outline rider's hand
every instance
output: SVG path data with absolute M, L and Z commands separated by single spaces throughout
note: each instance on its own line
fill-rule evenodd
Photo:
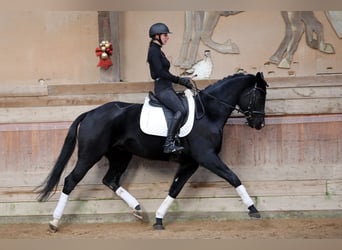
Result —
M 191 78 L 189 77 L 180 77 L 178 83 L 184 86 L 189 89 L 192 89 L 193 88 L 193 84 L 191 82 Z

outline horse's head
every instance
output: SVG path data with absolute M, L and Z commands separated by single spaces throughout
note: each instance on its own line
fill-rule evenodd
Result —
M 240 108 L 243 112 L 247 120 L 247 124 L 252 128 L 259 130 L 265 126 L 265 112 L 266 92 L 266 88 L 268 85 L 263 76 L 259 71 L 256 75 L 256 81 L 254 85 L 245 89 L 240 96 L 238 104 Z

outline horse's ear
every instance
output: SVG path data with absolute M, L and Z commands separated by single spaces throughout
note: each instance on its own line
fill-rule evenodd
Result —
M 257 72 L 256 77 L 259 78 L 264 79 L 263 72 Z
M 263 72 L 257 72 L 256 76 L 257 80 L 257 82 L 261 82 L 260 81 L 264 83 L 266 87 L 270 87 L 269 86 L 265 80 L 264 77 Z

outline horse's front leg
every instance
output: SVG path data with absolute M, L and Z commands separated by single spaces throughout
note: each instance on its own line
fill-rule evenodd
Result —
M 212 40 L 212 35 L 220 17 L 221 12 L 213 11 L 205 11 L 204 17 L 203 20 L 203 26 L 201 34 L 201 38 L 203 43 L 209 47 L 219 52 L 224 54 L 229 53 L 236 54 L 240 52 L 238 46 L 233 42 L 229 38 L 225 43 L 221 44 L 216 42 Z
M 285 23 L 285 35 L 283 39 L 275 53 L 270 57 L 270 62 L 274 64 L 279 64 L 283 58 L 286 52 L 288 45 L 289 44 L 292 37 L 293 33 L 287 11 L 281 11 L 281 14 Z
M 261 217 L 253 202 L 246 189 L 242 184 L 238 176 L 225 164 L 222 161 L 216 154 L 207 152 L 206 154 L 203 154 L 199 157 L 201 158 L 199 162 L 201 165 L 225 180 L 235 188 L 237 193 L 241 197 L 242 201 L 249 211 L 249 216 L 253 218 L 259 218 Z
M 165 229 L 163 225 L 163 219 L 167 211 L 180 192 L 184 186 L 185 184 L 193 174 L 198 168 L 198 163 L 194 162 L 190 162 L 192 163 L 181 164 L 174 178 L 170 188 L 169 191 L 168 195 L 162 203 L 156 212 L 156 221 L 153 227 L 156 230 L 161 230 Z
M 289 21 L 291 26 L 291 32 L 292 30 L 291 38 L 288 43 L 287 46 L 286 53 L 281 61 L 278 65 L 279 68 L 285 68 L 289 69 L 291 66 L 292 60 L 295 53 L 299 45 L 300 40 L 302 36 L 304 33 L 304 25 L 301 21 L 301 12 L 299 11 L 295 11 L 291 12 L 288 12 Z
M 182 63 L 183 64 L 179 64 L 180 67 L 186 69 L 191 68 L 196 61 L 196 59 L 198 51 L 201 38 L 201 34 L 204 11 L 191 11 L 191 16 L 192 24 L 191 29 L 189 35 L 190 35 L 190 39 L 188 42 L 187 47 L 188 45 L 187 55 L 185 59 Z
M 188 52 L 189 45 L 191 41 L 192 32 L 193 22 L 193 15 L 192 11 L 185 11 L 185 28 L 184 30 L 182 43 L 180 51 L 179 56 L 174 64 L 176 66 L 184 66 L 187 60 Z

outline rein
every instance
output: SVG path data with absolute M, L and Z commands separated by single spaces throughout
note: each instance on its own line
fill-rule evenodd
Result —
M 246 111 L 243 111 L 243 110 L 225 102 L 219 99 L 215 96 L 205 92 L 203 92 L 203 89 L 198 89 L 196 84 L 193 80 L 194 85 L 194 89 L 195 95 L 197 95 L 203 111 L 204 111 L 202 115 L 199 117 L 197 117 L 197 111 L 196 114 L 196 119 L 202 119 L 205 114 L 205 108 L 202 101 L 200 96 L 199 93 L 202 93 L 212 98 L 227 108 L 232 109 L 238 112 L 239 113 L 243 113 L 246 118 L 250 118 L 255 114 L 263 115 L 266 113 L 259 111 L 257 111 L 253 110 L 255 106 L 256 95 L 256 91 L 260 91 L 265 94 L 267 93 L 262 89 L 256 86 L 256 83 L 254 87 L 254 88 L 249 91 L 246 95 L 246 96 L 252 94 L 253 94 L 249 101 L 249 103 L 248 107 Z
M 203 113 L 201 116 L 197 116 L 198 114 L 196 111 L 196 119 L 202 119 L 205 115 L 206 112 L 200 95 L 198 94 L 201 93 L 202 93 L 212 98 L 224 106 L 224 107 L 235 110 L 240 113 L 244 113 L 244 111 L 236 107 L 225 102 L 210 94 L 205 92 L 203 92 L 203 89 L 199 89 L 196 84 L 194 80 L 193 82 L 195 87 L 194 88 L 195 95 L 199 96 L 198 97 L 199 102 L 203 111 Z

